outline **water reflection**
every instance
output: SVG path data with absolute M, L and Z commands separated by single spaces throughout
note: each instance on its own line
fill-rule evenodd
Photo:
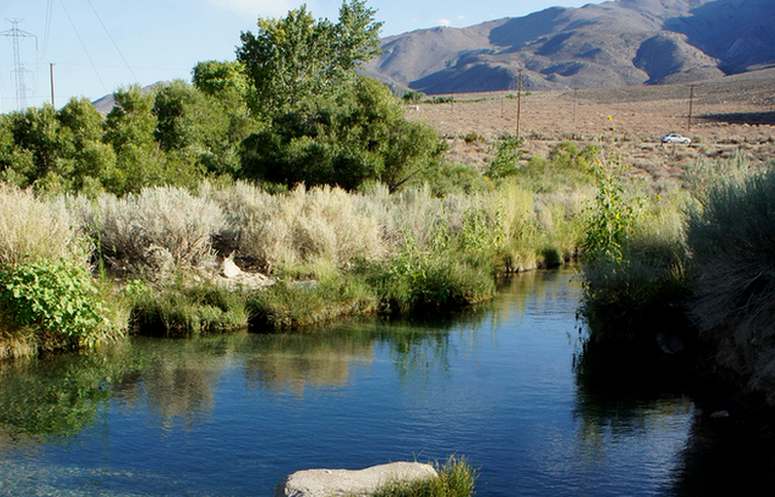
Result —
M 431 368 L 445 370 L 449 363 L 449 333 L 454 328 L 458 334 L 479 326 L 485 312 L 461 316 L 461 322 L 432 323 L 386 323 L 375 320 L 348 324 L 328 331 L 323 335 L 310 334 L 263 336 L 242 334 L 185 340 L 134 339 L 103 353 L 61 356 L 0 364 L 0 450 L 6 437 L 22 435 L 73 436 L 94 422 L 100 409 L 106 408 L 111 400 L 126 411 L 144 406 L 159 418 L 161 425 L 168 428 L 177 423 L 190 427 L 206 418 L 215 406 L 215 389 L 224 370 L 230 366 L 242 368 L 248 388 L 302 395 L 307 388 L 343 387 L 350 383 L 350 371 L 355 364 L 367 366 L 373 362 L 376 346 L 387 347 L 395 368 L 401 377 L 426 374 Z
M 110 387 L 113 378 L 120 377 L 133 366 L 126 361 L 125 351 L 121 349 L 106 355 L 60 356 L 45 360 L 45 367 L 40 367 L 39 361 L 23 361 L 3 364 L 0 371 L 0 424 L 7 429 L 5 436 L 10 437 L 25 435 L 45 435 L 66 436 L 75 434 L 94 421 L 100 408 L 110 396 Z
M 765 452 L 770 443 L 752 444 L 750 433 L 726 432 L 723 424 L 711 425 L 675 380 L 676 371 L 648 370 L 629 364 L 638 374 L 624 374 L 598 358 L 605 355 L 598 347 L 581 346 L 584 329 L 574 320 L 580 290 L 573 274 L 535 272 L 506 281 L 492 306 L 442 322 L 351 322 L 316 333 L 273 336 L 235 335 L 187 340 L 135 339 L 102 353 L 53 357 L 0 365 L 0 495 L 29 495 L 34 493 L 85 495 L 264 495 L 284 475 L 302 467 L 355 467 L 413 456 L 441 458 L 455 452 L 467 455 L 482 471 L 479 495 L 487 497 L 577 495 L 704 495 L 730 473 L 765 481 L 775 470 Z M 758 456 L 740 470 L 729 460 L 748 450 Z
M 289 335 L 274 337 L 255 337 L 256 343 L 247 350 L 242 349 L 245 356 L 245 372 L 249 387 L 262 388 L 277 392 L 289 390 L 299 395 L 303 393 L 308 386 L 319 387 L 334 387 L 348 385 L 351 365 L 355 363 L 370 363 L 373 359 L 373 349 L 374 337 L 368 333 L 355 330 L 352 334 L 336 332 L 322 339 L 308 335 Z

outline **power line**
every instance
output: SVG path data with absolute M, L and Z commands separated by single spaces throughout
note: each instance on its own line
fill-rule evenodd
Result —
M 47 56 L 47 52 L 50 39 L 50 34 L 53 16 L 53 12 L 54 0 L 47 0 L 44 25 L 44 29 L 43 46 L 41 54 L 41 58 L 45 58 Z
M 108 91 L 107 86 L 104 82 L 88 49 L 88 48 L 80 34 L 67 9 L 63 0 L 60 0 L 60 4 L 65 13 L 69 23 L 73 29 L 80 44 L 85 53 L 96 76 L 103 89 L 107 93 Z
M 131 74 L 133 78 L 137 81 L 138 79 L 132 68 L 125 57 L 109 30 L 94 6 L 91 0 L 86 0 L 92 11 L 102 27 L 124 64 Z

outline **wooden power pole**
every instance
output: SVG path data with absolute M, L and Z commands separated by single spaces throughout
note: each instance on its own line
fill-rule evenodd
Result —
M 688 115 L 687 132 L 691 132 L 692 123 L 693 115 L 693 109 L 694 105 L 693 103 L 695 91 L 695 85 L 690 85 L 689 109 Z
M 573 113 L 572 111 L 573 117 L 573 138 L 576 139 L 577 131 L 577 99 L 578 89 L 574 87 L 573 92 Z
M 517 84 L 518 88 L 517 93 L 517 107 L 516 130 L 516 138 L 519 139 L 520 137 L 521 111 L 521 101 L 523 85 L 523 71 L 520 69 L 518 73 L 518 80 Z

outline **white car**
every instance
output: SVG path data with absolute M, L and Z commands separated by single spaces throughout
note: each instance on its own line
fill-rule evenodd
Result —
M 677 133 L 671 133 L 666 135 L 661 138 L 661 142 L 664 144 L 681 144 L 688 145 L 692 143 L 692 140 Z

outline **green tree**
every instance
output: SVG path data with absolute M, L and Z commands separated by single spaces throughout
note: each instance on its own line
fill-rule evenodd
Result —
M 139 87 L 134 86 L 114 92 L 115 106 L 106 118 L 104 140 L 113 147 L 117 159 L 118 173 L 108 188 L 116 193 L 136 192 L 146 186 L 169 184 L 175 184 L 180 179 L 190 179 L 182 161 L 173 161 L 172 165 L 156 141 L 157 118 L 153 112 L 154 96 L 143 92 Z M 181 169 L 175 171 L 175 166 Z
M 382 24 L 374 21 L 375 11 L 367 7 L 364 0 L 351 0 L 344 2 L 340 10 L 339 21 L 335 24 L 325 19 L 315 20 L 305 6 L 290 11 L 286 17 L 279 19 L 259 19 L 257 33 L 243 32 L 241 36 L 242 45 L 237 49 L 237 58 L 242 63 L 255 90 L 256 104 L 255 109 L 259 114 L 270 117 L 285 113 L 312 97 L 319 98 L 328 96 L 340 89 L 342 85 L 354 80 L 354 69 L 361 63 L 371 59 L 379 53 L 379 34 Z
M 179 80 L 165 85 L 158 89 L 155 95 L 153 112 L 157 120 L 157 124 L 154 137 L 164 151 L 188 149 L 194 147 L 201 141 L 198 135 L 199 111 L 206 105 L 201 101 L 205 98 L 193 87 Z
M 13 116 L 7 115 L 0 115 L 0 180 L 21 187 L 27 187 L 34 179 L 36 171 L 33 154 L 27 150 L 23 150 L 16 146 L 13 133 L 12 124 Z
M 354 85 L 344 87 L 335 97 L 310 101 L 304 106 L 276 117 L 272 126 L 250 138 L 244 145 L 243 167 L 245 176 L 291 185 L 304 182 L 309 186 L 324 184 L 337 185 L 347 189 L 354 189 L 369 180 L 383 181 L 393 191 L 415 180 L 420 180 L 431 170 L 438 167 L 443 148 L 435 132 L 427 126 L 406 121 L 400 103 L 382 83 L 366 78 L 356 78 Z
M 69 169 L 71 173 L 68 182 L 69 188 L 80 192 L 86 185 L 90 189 L 99 188 L 112 183 L 114 178 L 118 173 L 116 166 L 116 156 L 111 146 L 103 143 L 104 125 L 104 118 L 87 99 L 77 99 L 73 98 L 56 114 L 60 124 L 62 149 L 61 153 L 70 164 Z
M 250 87 L 244 66 L 239 61 L 217 61 L 211 60 L 198 63 L 192 71 L 192 82 L 195 87 L 206 95 L 220 99 L 218 100 L 247 101 Z
M 39 108 L 30 108 L 22 112 L 16 113 L 11 116 L 11 130 L 15 146 L 23 150 L 29 151 L 32 155 L 35 170 L 30 178 L 32 181 L 45 175 L 49 172 L 59 174 L 64 172 L 57 162 L 61 155 L 61 151 L 63 146 L 61 133 L 55 110 L 49 104 Z

